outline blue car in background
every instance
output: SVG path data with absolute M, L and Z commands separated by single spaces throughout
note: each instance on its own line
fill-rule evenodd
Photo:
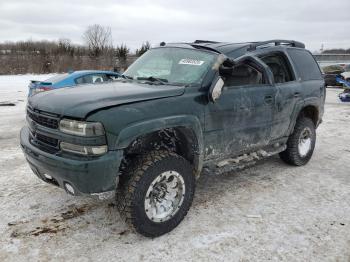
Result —
M 119 73 L 110 71 L 86 70 L 81 71 L 77 71 L 61 74 L 56 75 L 44 81 L 40 81 L 32 80 L 29 85 L 29 91 L 28 96 L 31 96 L 41 92 L 48 91 L 55 89 L 82 84 L 89 84 L 106 82 L 114 80 L 121 76 Z

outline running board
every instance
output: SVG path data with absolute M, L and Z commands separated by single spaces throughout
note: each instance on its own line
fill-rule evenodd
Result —
M 215 165 L 212 161 L 209 165 L 204 165 L 210 170 L 215 172 L 215 174 L 220 174 L 234 171 L 243 169 L 249 167 L 253 165 L 258 161 L 284 151 L 288 147 L 284 144 L 282 145 L 276 144 L 266 149 L 261 149 L 257 151 L 241 155 L 237 157 L 225 159 L 215 163 Z

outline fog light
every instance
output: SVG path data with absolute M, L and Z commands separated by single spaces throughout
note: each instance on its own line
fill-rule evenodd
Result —
M 87 146 L 79 145 L 63 142 L 61 142 L 60 145 L 61 149 L 64 151 L 81 155 L 94 155 L 96 156 L 104 154 L 108 151 L 107 145 L 95 146 Z
M 67 192 L 68 192 L 73 195 L 75 194 L 74 188 L 68 183 L 65 183 L 64 186 Z

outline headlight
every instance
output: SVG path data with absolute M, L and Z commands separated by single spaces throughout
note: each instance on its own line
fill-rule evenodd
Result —
M 81 155 L 92 156 L 96 156 L 101 155 L 106 153 L 108 149 L 107 150 L 107 145 L 95 146 L 87 146 L 71 144 L 72 143 L 61 142 L 60 144 L 61 150 L 68 152 L 77 154 Z
M 62 132 L 75 135 L 84 136 L 100 136 L 105 134 L 104 128 L 102 124 L 98 122 L 86 122 L 67 119 L 62 119 L 59 124 L 59 128 Z

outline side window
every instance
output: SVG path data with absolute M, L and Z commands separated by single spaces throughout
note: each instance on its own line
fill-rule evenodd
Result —
M 317 80 L 322 79 L 322 76 L 318 65 L 314 58 L 308 51 L 301 49 L 289 49 L 288 52 L 290 55 L 295 65 L 299 75 L 303 81 L 312 80 Z
M 92 75 L 86 75 L 81 77 L 80 77 L 76 79 L 75 80 L 76 83 L 79 84 L 84 84 L 93 83 Z
M 112 81 L 118 79 L 118 76 L 117 75 L 113 75 L 107 74 L 106 76 L 107 80 L 105 81 Z
M 95 74 L 97 75 L 92 75 L 92 83 L 100 83 L 104 82 L 104 78 L 103 76 L 105 75 L 99 74 Z
M 273 54 L 269 54 L 261 57 L 261 60 L 267 65 L 268 65 L 273 74 L 275 83 L 284 83 L 296 80 L 292 70 L 289 62 L 287 58 L 281 53 L 275 53 Z
M 75 81 L 76 84 L 84 84 L 85 82 L 84 81 L 84 77 L 78 77 L 80 78 L 76 78 Z
M 76 83 L 79 84 L 99 83 L 100 83 L 108 80 L 105 74 L 93 74 L 91 75 L 87 75 L 80 77 L 76 79 L 75 80 Z
M 260 85 L 263 84 L 263 75 L 261 72 L 254 68 L 248 65 L 242 65 L 235 67 L 232 69 L 228 69 L 226 70 L 224 69 L 220 71 L 220 74 L 224 79 L 225 86 L 231 87 L 238 86 L 256 85 Z

